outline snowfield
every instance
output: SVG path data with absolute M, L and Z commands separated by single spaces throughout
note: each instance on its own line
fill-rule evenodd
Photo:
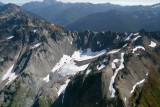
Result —
M 12 72 L 14 65 L 12 65 L 8 70 L 6 74 L 3 76 L 2 81 L 6 80 L 7 79 L 8 79 L 8 83 L 7 81 L 6 85 L 13 81 L 14 80 L 19 76 L 15 75 L 15 73 L 12 73 Z
M 134 53 L 139 49 L 145 50 L 146 49 L 142 46 L 137 46 L 133 49 L 132 53 Z
M 140 82 L 138 82 L 135 84 L 130 92 L 132 94 L 134 91 L 137 85 L 139 85 L 143 83 L 144 81 L 145 83 L 145 79 L 141 80 Z
M 120 61 L 121 63 L 119 67 L 119 68 L 116 69 L 114 74 L 111 78 L 110 85 L 109 84 L 109 89 L 111 93 L 111 96 L 112 98 L 115 97 L 115 90 L 113 86 L 114 82 L 119 70 L 123 69 L 124 67 L 124 63 L 123 65 L 124 61 L 124 53 L 121 53 L 121 57 Z
M 52 72 L 59 71 L 57 72 L 63 76 L 72 75 L 73 75 L 80 71 L 81 71 L 85 70 L 88 66 L 90 64 L 86 64 L 81 66 L 76 65 L 75 61 L 81 61 L 88 60 L 94 58 L 95 58 L 102 55 L 106 53 L 106 50 L 103 50 L 99 52 L 92 52 L 91 49 L 88 48 L 86 51 L 78 50 L 80 51 L 75 51 L 72 56 L 64 55 L 63 56 L 57 64 L 53 67 Z
M 156 43 L 152 41 L 151 40 L 151 44 L 149 46 L 153 48 L 156 47 Z

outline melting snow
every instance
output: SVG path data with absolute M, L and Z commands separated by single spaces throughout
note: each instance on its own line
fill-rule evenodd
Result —
M 156 43 L 152 41 L 151 40 L 151 44 L 149 46 L 154 48 L 155 46 L 156 48 Z
M 33 49 L 39 47 L 42 43 L 38 43 L 31 48 Z
M 89 69 L 88 69 L 86 73 L 87 74 L 88 74 L 93 70 Z
M 49 82 L 49 79 L 50 75 L 48 74 L 44 79 L 43 77 L 43 81 L 48 82 Z
M 142 80 L 139 82 L 138 82 L 135 84 L 130 92 L 132 94 L 134 91 L 137 85 L 143 84 L 142 83 L 146 80 L 144 79 Z
M 99 67 L 97 64 L 97 69 L 100 70 L 104 68 L 106 66 L 104 64 Z
M 14 38 L 14 36 L 9 36 L 11 37 L 5 38 L 8 40 Z
M 61 86 L 58 92 L 58 96 L 65 90 L 67 86 L 70 81 L 70 79 L 67 79 L 65 82 L 65 84 Z
M 136 53 L 134 52 L 138 50 L 136 49 L 141 49 L 145 50 L 145 48 L 141 46 L 137 46 L 133 49 L 132 53 Z
M 6 85 L 17 78 L 17 74 L 16 76 L 14 72 L 13 74 L 12 72 L 14 65 L 12 65 L 8 70 L 6 74 L 4 75 L 2 79 L 3 81 L 7 79 L 7 77 L 9 81 L 6 83 Z
M 124 61 L 124 53 L 121 53 L 121 57 L 120 61 L 121 63 L 119 67 L 120 68 L 117 68 L 114 74 L 111 79 L 109 89 L 111 93 L 111 97 L 115 97 L 115 90 L 113 86 L 114 82 L 119 70 L 123 69 L 124 67 L 124 63 L 123 65 Z

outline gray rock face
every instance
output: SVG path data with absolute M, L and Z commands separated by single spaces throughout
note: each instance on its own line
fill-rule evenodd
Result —
M 86 107 L 127 106 L 131 106 L 136 103 L 130 99 L 134 96 L 132 92 L 137 92 L 136 86 L 142 88 L 149 79 L 153 71 L 154 73 L 159 71 L 159 56 L 160 32 L 150 32 L 140 31 L 139 34 L 111 32 L 113 31 L 99 32 L 86 31 L 84 32 L 72 32 L 55 25 L 47 23 L 41 20 L 35 19 L 26 12 L 11 4 L 1 8 L 0 10 L 4 9 L 6 11 L 0 11 L 3 15 L 1 16 L 0 29 L 0 106 L 25 107 L 33 106 L 38 107 L 50 106 L 57 107 L 82 107 L 82 106 Z M 150 36 L 155 35 L 157 36 Z

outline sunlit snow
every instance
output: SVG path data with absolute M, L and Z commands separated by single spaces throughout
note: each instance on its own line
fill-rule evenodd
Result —
M 103 64 L 99 66 L 97 64 L 97 69 L 100 70 L 104 68 L 106 66 Z
M 33 49 L 38 47 L 43 43 L 39 43 L 35 44 L 32 48 Z
M 139 49 L 143 49 L 144 50 L 146 49 L 142 46 L 137 46 L 133 49 L 132 53 L 136 53 L 134 52 L 138 50 Z
M 58 92 L 58 96 L 65 90 L 67 86 L 70 81 L 70 79 L 68 79 L 65 81 L 65 85 L 64 83 L 60 88 Z
M 88 69 L 86 73 L 87 74 L 88 74 L 93 70 L 89 69 Z
M 118 52 L 122 49 L 115 49 L 117 50 L 113 50 L 109 52 L 107 53 L 109 54 L 113 54 Z
M 7 79 L 8 79 L 8 83 L 7 81 L 6 85 L 17 78 L 17 74 L 16 76 L 14 72 L 13 74 L 12 72 L 14 65 L 12 65 L 8 70 L 6 74 L 4 75 L 2 79 L 3 81 Z
M 5 38 L 8 40 L 14 38 L 14 36 L 9 36 L 11 37 Z
M 156 43 L 152 41 L 151 40 L 151 44 L 149 46 L 153 48 L 156 47 Z
M 143 84 L 142 83 L 146 80 L 144 79 L 142 80 L 139 82 L 138 82 L 135 84 L 130 92 L 132 94 L 134 91 L 137 85 Z
M 48 82 L 49 82 L 49 75 L 50 77 L 49 73 L 44 79 L 43 77 L 43 81 Z
M 114 59 L 112 63 L 112 69 L 115 69 L 116 67 L 115 63 L 116 63 L 120 60 L 118 59 Z
M 132 38 L 132 42 L 136 41 L 137 39 L 141 37 L 142 36 L 139 36 L 135 37 L 133 40 Z
M 121 63 L 119 67 L 119 68 L 116 69 L 114 74 L 111 79 L 109 87 L 110 93 L 111 91 L 111 96 L 112 98 L 115 97 L 115 90 L 113 86 L 114 82 L 119 70 L 123 69 L 124 67 L 124 63 L 123 65 L 124 61 L 124 53 L 121 53 L 121 57 L 120 61 Z

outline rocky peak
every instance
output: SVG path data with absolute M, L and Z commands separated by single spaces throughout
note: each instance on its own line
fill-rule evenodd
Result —
M 18 12 L 20 11 L 20 7 L 14 4 L 10 3 L 5 5 L 1 8 L 0 7 L 0 11 L 5 11 Z

